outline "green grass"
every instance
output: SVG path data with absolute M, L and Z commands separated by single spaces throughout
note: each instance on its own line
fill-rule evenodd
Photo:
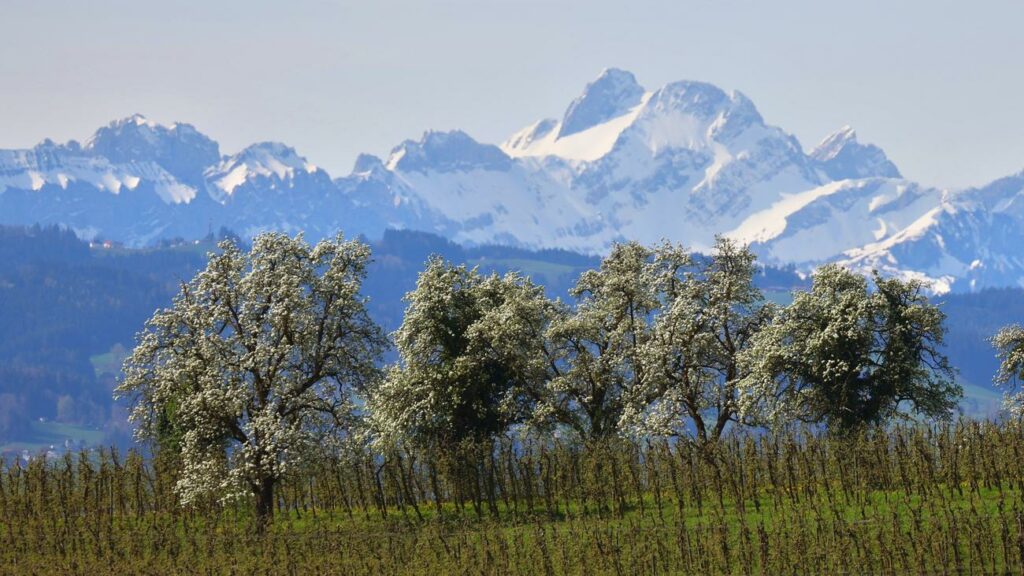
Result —
M 51 445 L 62 451 L 65 440 L 80 441 L 89 446 L 99 445 L 105 439 L 105 433 L 94 428 L 48 421 L 44 422 L 34 421 L 30 423 L 30 432 L 25 436 L 15 441 L 0 445 L 0 453 L 15 452 L 26 450 L 33 453 L 49 449 Z
M 97 377 L 108 375 L 116 377 L 120 375 L 123 363 L 130 351 L 120 343 L 115 343 L 108 351 L 90 356 L 89 360 Z
M 473 265 L 479 265 L 483 267 L 503 268 L 516 271 L 532 278 L 537 282 L 543 284 L 563 284 L 574 278 L 580 273 L 582 269 L 569 265 L 539 260 L 520 258 L 506 258 L 502 259 L 479 259 L 469 263 Z
M 1024 566 L 1024 429 L 1017 422 L 987 423 L 967 420 L 933 426 L 892 426 L 843 438 L 802 429 L 771 435 L 732 435 L 713 447 L 681 442 L 611 440 L 581 444 L 564 440 L 524 444 L 507 438 L 495 443 L 447 446 L 441 451 L 414 453 L 396 447 L 381 454 L 359 448 L 295 471 L 278 485 L 276 518 L 263 530 L 256 528 L 251 500 L 203 499 L 184 507 L 173 488 L 180 478 L 173 451 L 146 463 L 141 456 L 92 451 L 88 457 L 0 465 L 0 573 L 295 574 L 441 574 L 546 576 L 560 574 L 1018 574 Z
M 100 354 L 94 355 L 89 358 L 96 376 L 100 376 L 104 374 L 117 374 L 120 370 L 120 366 L 115 355 L 112 351 Z

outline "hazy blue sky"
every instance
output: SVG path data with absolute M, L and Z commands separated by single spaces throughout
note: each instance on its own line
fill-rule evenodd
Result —
M 973 0 L 675 0 L 666 2 L 586 0 L 428 0 L 338 2 L 282 1 L 4 0 L 0 18 L 0 147 L 27 147 L 46 137 L 83 139 L 110 120 L 138 111 L 159 122 L 188 121 L 218 141 L 227 154 L 257 140 L 282 140 L 336 175 L 346 174 L 359 151 L 383 155 L 403 139 L 418 137 L 424 129 L 462 128 L 481 141 L 499 142 L 515 130 L 542 117 L 559 116 L 587 82 L 609 65 L 631 70 L 648 89 L 679 79 L 705 80 L 749 95 L 768 121 L 791 132 L 808 148 L 842 124 L 854 125 L 862 139 L 881 145 L 907 176 L 932 185 L 974 185 L 1024 169 L 1024 2 Z

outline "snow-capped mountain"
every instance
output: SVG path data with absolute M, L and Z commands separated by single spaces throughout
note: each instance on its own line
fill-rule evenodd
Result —
M 249 237 L 263 230 L 305 231 L 311 237 L 322 237 L 343 229 L 350 233 L 379 233 L 379 226 L 373 226 L 374 216 L 358 209 L 338 189 L 328 174 L 307 162 L 292 149 L 279 143 L 258 143 L 232 156 L 221 157 L 218 144 L 188 124 L 161 125 L 137 114 L 101 128 L 81 146 L 76 141 L 58 145 L 48 140 L 31 149 L 0 151 L 0 224 L 65 224 L 85 238 L 104 237 L 140 247 L 162 238 L 201 236 L 225 226 Z
M 609 244 L 614 239 L 615 230 L 604 225 L 597 210 L 557 178 L 534 164 L 513 159 L 496 146 L 478 143 L 462 131 L 427 132 L 417 141 L 408 140 L 396 147 L 385 161 L 366 156 L 361 158 L 353 175 L 337 183 L 355 199 L 375 208 L 388 225 L 432 230 L 462 243 L 500 243 L 550 247 L 557 246 L 574 250 L 593 251 L 595 247 Z
M 116 163 L 73 141 L 63 145 L 45 141 L 32 149 L 0 151 L 0 223 L 24 224 L 35 223 L 68 225 L 85 238 L 102 234 L 142 245 L 165 235 L 194 235 L 199 233 L 192 220 L 184 218 L 182 207 L 197 201 L 198 191 L 196 187 L 179 179 L 157 162 L 138 158 Z M 177 220 L 181 222 L 176 228 L 173 223 Z
M 573 101 L 559 120 L 545 119 L 515 134 L 498 148 L 476 142 L 463 133 L 428 133 L 418 142 L 403 142 L 383 165 L 391 198 L 424 216 L 426 225 L 461 242 L 514 242 L 533 247 L 557 247 L 593 252 L 603 251 L 614 241 L 630 238 L 651 242 L 669 236 L 699 248 L 710 245 L 715 235 L 739 225 L 748 214 L 769 207 L 782 190 L 802 191 L 824 184 L 822 173 L 791 136 L 765 123 L 749 99 L 738 93 L 728 93 L 708 84 L 681 81 L 650 92 L 643 89 L 629 72 L 606 70 Z
M 175 123 L 169 126 L 164 126 L 150 120 L 138 113 L 128 118 L 114 122 L 98 130 L 84 145 L 84 150 L 92 155 L 104 157 L 114 164 L 153 163 L 160 166 L 179 181 L 194 188 L 202 188 L 204 170 L 220 158 L 219 145 L 189 124 Z
M 500 146 L 508 158 L 503 159 L 490 148 L 487 162 L 479 154 L 459 153 L 460 159 L 479 158 L 454 165 L 441 152 L 435 157 L 417 150 L 415 168 L 401 166 L 412 142 L 397 148 L 390 161 L 378 163 L 377 181 L 388 181 L 392 199 L 425 216 L 422 225 L 464 242 L 514 242 L 535 247 L 557 247 L 600 253 L 616 240 L 633 239 L 652 243 L 665 237 L 702 250 L 720 233 L 751 243 L 764 260 L 775 264 L 794 263 L 806 269 L 847 256 L 844 252 L 891 238 L 939 204 L 947 193 L 903 180 L 897 168 L 877 146 L 859 143 L 855 131 L 845 126 L 808 153 L 787 132 L 766 123 L 748 97 L 699 82 L 676 82 L 652 91 L 645 90 L 628 71 L 606 70 L 570 104 L 561 118 L 542 119 L 513 135 Z M 419 144 L 437 153 L 428 136 Z M 505 187 L 490 184 L 503 177 Z M 557 213 L 554 223 L 542 218 Z M 460 143 L 470 138 L 460 133 Z
M 751 214 L 738 226 L 729 232 L 729 236 L 753 245 L 761 258 L 774 263 L 817 264 L 827 262 L 850 248 L 888 239 L 915 221 L 938 203 L 944 194 L 940 191 L 921 187 L 913 183 L 900 180 L 880 178 L 836 181 L 798 193 L 785 194 L 768 208 Z
M 747 213 L 766 207 L 770 197 L 765 191 L 777 187 L 802 190 L 822 183 L 793 139 L 779 130 L 765 125 L 750 101 L 740 94 L 727 94 L 707 84 L 680 82 L 643 95 L 641 103 L 623 115 L 565 138 L 555 137 L 525 149 L 506 148 L 519 157 L 551 161 L 558 157 L 570 167 L 564 183 L 589 203 L 598 206 L 613 228 L 622 236 L 650 241 L 667 234 L 699 246 L 708 245 L 715 233 L 733 228 Z
M 749 98 L 702 82 L 683 81 L 648 90 L 629 72 L 609 68 L 586 86 L 561 114 L 537 121 L 497 145 L 479 142 L 463 131 L 430 131 L 396 146 L 385 159 L 362 154 L 349 175 L 334 179 L 284 144 L 259 142 L 232 155 L 222 155 L 216 142 L 188 124 L 161 125 L 137 114 L 99 129 L 85 144 L 44 142 L 32 149 L 0 151 L 0 223 L 62 223 L 86 237 L 101 236 L 140 246 L 170 236 L 195 237 L 225 226 L 247 237 L 271 228 L 318 238 L 341 231 L 377 237 L 388 227 L 429 230 L 465 244 L 498 243 L 602 253 L 614 242 L 631 238 L 650 243 L 666 238 L 701 250 L 720 233 L 752 244 L 764 262 L 794 265 L 806 271 L 835 260 L 865 271 L 872 269 L 928 279 L 937 292 L 1024 283 L 1024 260 L 1018 254 L 1024 238 L 1024 173 L 979 188 L 960 191 L 931 189 L 907 180 L 879 147 L 859 142 L 852 127 L 841 128 L 808 153 L 792 135 L 766 122 Z
M 862 144 L 858 142 L 855 130 L 849 126 L 844 127 L 826 138 L 810 153 L 810 157 L 817 161 L 827 176 L 833 180 L 841 180 L 873 177 L 902 178 L 901 173 L 880 148 L 871 144 Z
M 301 232 L 314 239 L 331 236 L 341 229 L 350 234 L 367 233 L 378 234 L 381 227 L 373 225 L 374 216 L 355 206 L 345 194 L 341 193 L 327 172 L 310 163 L 292 148 L 280 143 L 262 142 L 250 146 L 236 154 L 222 159 L 205 171 L 206 193 L 219 205 L 218 223 L 248 238 L 265 230 L 277 230 L 293 234 Z
M 848 250 L 838 260 L 843 264 L 866 271 L 872 269 L 895 275 L 922 279 L 930 283 L 936 292 L 976 290 L 985 287 L 1024 286 L 1024 172 L 981 187 L 945 195 L 939 202 L 914 221 L 888 238 Z

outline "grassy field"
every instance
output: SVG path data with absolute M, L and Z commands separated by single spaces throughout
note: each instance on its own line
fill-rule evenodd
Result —
M 848 440 L 809 434 L 731 437 L 718 446 L 701 448 L 686 442 L 609 442 L 591 446 L 551 441 L 462 447 L 438 454 L 352 452 L 295 475 L 280 487 L 275 521 L 262 533 L 255 528 L 250 502 L 245 500 L 181 507 L 172 489 L 176 476 L 172 458 L 149 463 L 137 455 L 93 454 L 54 462 L 10 463 L 0 471 L 0 573 L 75 574 L 904 574 L 1019 573 L 1024 565 L 1024 434 L 1019 426 L 966 423 L 941 427 L 876 430 Z
M 534 282 L 554 289 L 559 292 L 567 290 L 584 270 L 584 268 L 538 259 L 516 258 L 494 258 L 484 259 L 469 260 L 470 267 L 478 265 L 484 269 L 507 270 L 516 271 L 530 277 Z
M 126 354 L 125 354 L 123 346 L 114 346 L 118 350 L 113 350 L 100 354 L 91 355 L 89 359 L 96 376 L 109 375 L 116 377 L 120 375 L 123 362 Z
M 96 446 L 104 440 L 106 434 L 101 430 L 84 426 L 80 426 L 49 421 L 32 421 L 30 425 L 30 433 L 19 440 L 0 445 L 0 454 L 18 452 L 26 450 L 33 454 L 50 449 L 51 446 L 62 452 L 64 448 L 65 441 L 69 440 L 76 444 L 80 443 L 89 446 Z

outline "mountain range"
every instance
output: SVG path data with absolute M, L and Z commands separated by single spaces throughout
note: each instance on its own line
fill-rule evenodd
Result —
M 533 249 L 557 248 L 599 255 L 614 242 L 633 239 L 648 243 L 669 239 L 703 251 L 720 233 L 751 244 L 764 262 L 808 271 L 828 261 L 927 281 L 936 293 L 1024 285 L 1024 171 L 981 187 L 955 190 L 931 188 L 906 180 L 880 147 L 859 142 L 855 130 L 845 126 L 808 151 L 790 133 L 766 123 L 749 97 L 705 83 L 681 80 L 649 91 L 628 71 L 607 68 L 559 116 L 539 120 L 498 144 L 481 143 L 462 131 L 430 132 L 397 145 L 385 159 L 361 154 L 349 175 L 335 178 L 282 143 L 260 142 L 232 155 L 223 155 L 217 143 L 188 124 L 160 125 L 138 114 L 112 123 L 83 143 L 46 141 L 28 150 L 0 150 L 0 224 L 63 224 L 85 239 L 105 238 L 140 247 L 168 237 L 196 238 L 224 226 L 246 237 L 264 230 L 302 231 L 312 240 L 340 231 L 379 238 L 388 227 L 429 231 L 466 245 L 503 244 Z

